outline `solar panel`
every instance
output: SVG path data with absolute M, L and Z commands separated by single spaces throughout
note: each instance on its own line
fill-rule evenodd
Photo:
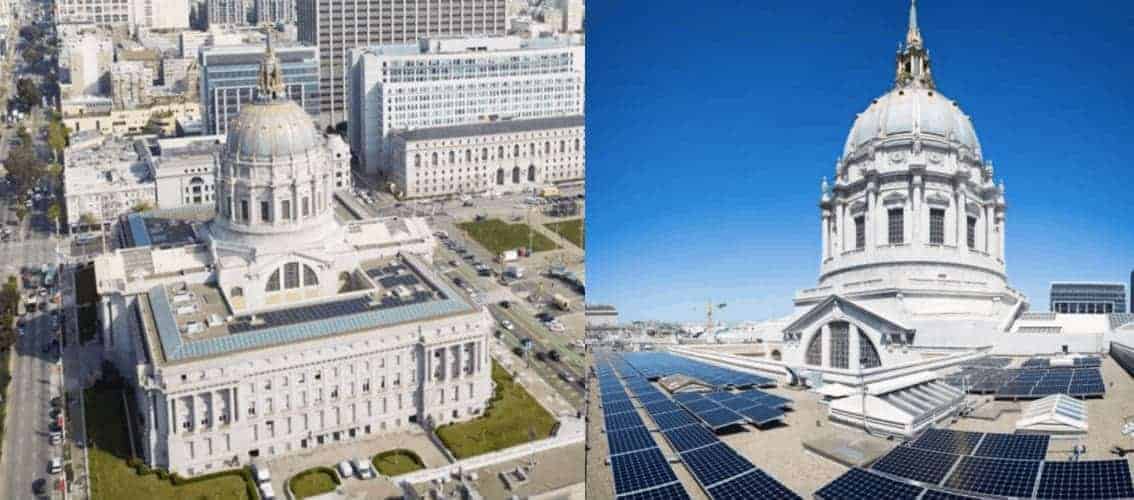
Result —
M 677 478 L 668 462 L 658 448 L 650 448 L 645 450 L 611 457 L 611 463 L 615 493 L 619 495 L 676 482 Z
M 904 446 L 899 446 L 878 460 L 870 467 L 874 470 L 930 484 L 939 484 L 951 470 L 958 457 L 957 455 L 937 452 Z
M 686 425 L 698 423 L 698 420 L 684 410 L 651 415 L 654 421 L 657 425 L 659 429 L 663 430 L 681 427 Z
M 708 399 L 719 402 L 726 400 L 734 399 L 736 397 L 733 393 L 725 392 L 714 392 L 704 396 Z
M 979 500 L 978 497 L 969 496 L 936 490 L 928 489 L 925 494 L 921 498 L 921 500 Z
M 751 407 L 760 406 L 760 403 L 744 398 L 738 397 L 719 402 L 719 404 L 724 407 L 739 413 L 743 410 Z
M 1128 462 L 1124 459 L 1111 460 L 1084 461 L 1072 462 L 1060 462 L 1052 461 L 1044 462 L 1036 497 L 1055 499 L 1118 498 L 1133 498 L 1134 492 Z
M 659 392 L 650 392 L 652 393 L 640 394 L 638 397 L 639 401 L 645 405 L 646 404 L 652 403 L 664 400 L 668 402 L 668 397 L 663 394 Z
M 701 447 L 720 442 L 716 435 L 701 425 L 696 424 L 664 430 L 663 434 L 675 450 L 679 453 L 681 453 Z
M 630 399 L 628 395 L 625 394 L 625 392 L 614 392 L 610 393 L 605 393 L 601 396 L 602 404 L 608 404 L 612 402 L 623 401 L 629 403 Z
M 778 500 L 800 499 L 801 497 L 794 493 L 770 476 L 758 469 L 718 484 L 706 490 L 712 499 L 745 500 L 763 500 L 767 499 Z
M 644 427 L 644 423 L 636 412 L 631 413 L 623 413 L 612 415 L 604 415 L 605 426 L 606 432 L 613 432 L 619 430 L 635 427 Z
M 750 422 L 756 425 L 761 426 L 777 420 L 782 420 L 784 416 L 784 410 L 777 408 L 773 408 L 761 406 L 755 406 L 741 410 L 737 412 L 744 417 Z
M 825 500 L 877 500 L 881 499 L 894 500 L 914 500 L 926 490 L 922 487 L 884 477 L 855 468 L 850 470 L 822 488 L 815 493 L 815 498 Z
M 1046 456 L 1050 436 L 1044 435 L 987 434 L 981 442 L 978 449 L 972 454 L 976 456 L 1030 460 L 1043 460 Z
M 1031 497 L 1041 462 L 1028 460 L 1016 460 L 964 456 L 944 484 L 948 488 L 970 492 L 997 495 L 1019 497 Z
M 688 500 L 690 497 L 680 482 L 675 482 L 667 485 L 623 495 L 616 497 L 620 500 Z
M 608 441 L 610 455 L 614 455 L 641 450 L 658 446 L 648 430 L 643 427 L 633 427 L 628 429 L 614 432 L 607 433 L 606 437 Z
M 696 401 L 692 401 L 687 403 L 683 403 L 686 408 L 692 412 L 696 413 L 699 412 L 705 412 L 722 408 L 718 403 L 708 400 L 700 400 Z
M 975 449 L 983 434 L 978 433 L 931 428 L 908 445 L 914 447 L 928 450 L 961 455 L 968 455 Z
M 729 409 L 721 407 L 717 409 L 704 412 L 693 412 L 696 416 L 712 428 L 717 429 L 730 425 L 745 422 L 746 420 L 743 416 Z
M 688 392 L 678 393 L 673 396 L 673 399 L 683 403 L 704 399 L 704 395 L 700 393 Z
M 754 469 L 753 465 L 747 460 L 739 455 L 723 442 L 711 445 L 681 454 L 681 458 L 691 472 L 704 487 L 709 488 L 718 483 Z
M 616 400 L 609 403 L 603 403 L 602 408 L 605 415 L 612 415 L 636 410 L 632 403 L 628 400 Z
M 652 415 L 676 411 L 681 411 L 681 408 L 675 403 L 667 399 L 664 400 L 652 401 L 643 404 L 648 413 Z

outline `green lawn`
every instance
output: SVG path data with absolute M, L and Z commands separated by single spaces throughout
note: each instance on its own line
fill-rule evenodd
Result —
M 379 473 L 389 477 L 395 476 L 419 470 L 424 469 L 424 465 L 418 455 L 410 450 L 399 449 L 379 453 L 373 457 L 372 462 Z
M 459 223 L 458 227 L 496 256 L 505 251 L 528 246 L 530 227 L 524 223 L 507 223 L 498 219 L 489 219 L 481 221 Z M 531 231 L 533 251 L 537 252 L 557 249 L 558 247 L 554 242 L 535 231 Z
M 317 467 L 300 473 L 293 477 L 289 482 L 292 493 L 299 499 L 310 497 L 333 491 L 338 486 L 338 480 L 336 475 L 330 468 L 324 467 Z
M 485 414 L 471 421 L 443 426 L 436 430 L 436 434 L 457 459 L 461 459 L 506 448 L 531 441 L 530 433 L 534 432 L 535 440 L 548 437 L 556 421 L 521 385 L 515 382 L 505 370 L 493 361 L 492 376 L 496 386 L 494 395 Z
M 549 223 L 545 224 L 545 227 L 571 242 L 573 244 L 581 249 L 585 248 L 584 245 L 584 219 L 573 219 L 564 221 Z
M 232 475 L 174 486 L 169 479 L 159 479 L 156 474 L 140 476 L 126 463 L 129 455 L 129 442 L 120 389 L 100 384 L 85 391 L 86 430 L 95 444 L 89 448 L 89 462 L 91 477 L 90 489 L 93 500 L 142 500 L 174 498 L 220 500 L 254 500 L 249 498 L 246 483 L 240 476 Z

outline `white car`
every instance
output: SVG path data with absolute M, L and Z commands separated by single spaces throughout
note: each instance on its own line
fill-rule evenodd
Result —
M 354 471 L 353 467 L 349 461 L 345 460 L 338 464 L 337 469 L 342 479 L 346 479 L 351 477 L 354 475 Z
M 505 319 L 500 321 L 500 323 L 502 327 L 509 331 L 513 331 L 515 329 L 515 325 L 509 320 Z
M 254 478 L 257 484 L 261 484 L 270 483 L 271 479 L 270 470 L 266 466 L 259 464 L 252 464 L 251 467 Z
M 565 326 L 561 323 L 557 322 L 549 322 L 547 325 L 548 329 L 552 332 L 560 333 L 566 330 Z
M 370 462 L 368 461 L 356 458 L 352 460 L 352 464 L 360 479 L 366 480 L 375 478 L 377 475 Z
M 270 482 L 266 482 L 259 485 L 260 491 L 260 496 L 262 500 L 274 500 L 275 498 L 274 491 Z
M 50 460 L 48 468 L 50 474 L 57 474 L 62 472 L 62 458 L 56 457 Z

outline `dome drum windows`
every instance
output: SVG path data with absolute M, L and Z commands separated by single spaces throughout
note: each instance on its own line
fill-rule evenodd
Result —
M 315 270 L 311 266 L 297 262 L 287 262 L 280 268 L 275 269 L 270 275 L 266 284 L 265 289 L 268 293 L 309 287 L 318 286 L 318 276 Z M 282 287 L 281 284 L 281 271 L 282 273 Z

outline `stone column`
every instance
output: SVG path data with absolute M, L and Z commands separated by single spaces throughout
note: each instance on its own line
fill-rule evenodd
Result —
M 913 246 L 920 247 L 924 245 L 923 239 L 928 241 L 928 210 L 924 210 L 923 195 L 923 182 L 921 173 L 915 173 L 911 178 L 911 197 L 909 205 L 910 218 L 913 223 L 910 233 L 910 242 Z
M 959 249 L 963 249 L 967 248 L 967 197 L 963 190 L 958 189 L 956 197 L 957 202 L 955 211 L 956 215 L 956 245 Z
M 861 367 L 860 350 L 860 336 L 857 327 L 853 324 L 848 324 L 848 368 L 851 370 L 857 370 Z
M 990 203 L 984 207 L 985 211 L 984 222 L 984 232 L 985 238 L 981 249 L 989 254 L 990 256 L 993 255 L 993 246 L 995 222 L 995 209 L 994 204 Z
M 867 191 L 867 205 L 866 210 L 863 215 L 866 220 L 865 236 L 866 242 L 866 251 L 867 255 L 872 255 L 877 241 L 878 221 L 877 199 L 876 186 L 873 180 L 868 182 Z
M 829 238 L 830 226 L 830 221 L 831 217 L 829 209 L 823 208 L 821 211 L 821 235 L 822 253 L 821 258 L 823 263 L 831 257 Z
M 830 337 L 829 325 L 825 324 L 822 325 L 819 333 L 820 337 L 821 353 L 821 365 L 828 368 L 831 364 Z

